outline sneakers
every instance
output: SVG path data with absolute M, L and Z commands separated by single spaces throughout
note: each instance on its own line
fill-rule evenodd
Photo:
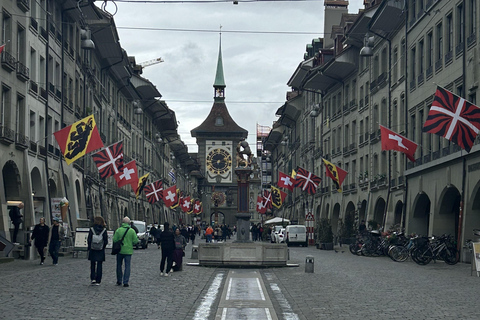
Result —
M 96 282 L 92 285 L 99 286 L 100 286 L 100 283 L 98 282 Z
M 58 263 L 55 263 L 52 265 L 57 266 L 58 266 Z
M 40 265 L 44 265 L 44 264 L 43 260 L 41 263 L 40 261 Z
M 162 276 L 164 276 L 164 273 L 162 272 L 159 274 Z
M 169 273 L 165 273 L 165 275 L 163 276 L 168 277 L 169 275 Z
M 117 282 L 116 284 L 117 286 L 121 286 L 123 284 L 121 282 Z
M 95 280 L 91 280 L 91 285 L 95 285 L 96 283 L 96 281 Z
M 129 284 L 125 283 L 127 284 L 123 284 L 123 287 L 129 287 Z

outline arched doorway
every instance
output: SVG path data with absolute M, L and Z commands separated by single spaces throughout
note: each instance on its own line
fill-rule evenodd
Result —
M 432 234 L 438 235 L 445 234 L 449 234 L 455 237 L 457 240 L 458 230 L 459 211 L 461 196 L 459 190 L 451 185 L 445 188 L 439 198 L 439 206 L 438 210 L 434 214 L 433 223 Z
M 403 217 L 403 202 L 401 201 L 397 201 L 394 211 L 394 227 L 397 229 L 402 229 L 402 225 L 404 225 Z
M 383 227 L 384 220 L 385 206 L 385 200 L 381 197 L 379 197 L 375 205 L 374 210 L 373 220 L 381 227 Z M 376 229 L 374 226 L 372 227 L 375 229 Z
M 32 188 L 33 201 L 34 211 L 34 219 L 35 223 L 38 223 L 40 218 L 44 217 L 45 207 L 45 196 L 46 198 L 45 189 L 43 186 L 41 175 L 39 170 L 36 166 L 31 170 L 30 176 Z
M 338 225 L 339 223 L 340 208 L 340 204 L 336 203 L 333 208 L 332 216 L 331 219 L 332 231 L 334 235 L 337 235 L 339 227 Z
M 57 192 L 57 187 L 55 181 L 53 179 L 49 179 L 48 182 L 49 193 L 51 198 L 56 198 L 58 197 Z
M 468 214 L 464 216 L 465 221 L 464 222 L 464 226 L 466 226 L 464 232 L 465 238 L 467 239 L 473 235 L 473 229 L 480 229 L 480 181 L 478 181 L 476 185 L 473 189 L 473 191 L 470 197 L 471 201 L 467 201 L 467 204 L 471 204 L 471 207 L 466 207 L 465 210 Z
M 212 212 L 210 216 L 210 223 L 215 222 L 215 224 L 216 224 L 220 225 L 225 223 L 225 216 L 223 212 L 218 211 L 216 212 Z
M 322 212 L 321 217 L 322 218 L 327 218 L 329 217 L 329 213 L 330 205 L 328 202 L 325 206 L 325 210 Z
M 7 201 L 12 200 L 20 200 L 21 180 L 18 168 L 15 162 L 9 159 L 5 164 L 2 170 L 5 195 L 5 198 Z
M 347 205 L 345 210 L 345 214 L 343 220 L 343 228 L 341 236 L 345 238 L 349 238 L 355 235 L 356 228 L 355 225 L 356 221 L 355 220 L 355 216 L 356 210 L 355 205 L 351 200 Z
M 367 202 L 368 201 L 364 200 L 360 202 L 360 205 L 358 209 L 359 213 L 359 220 L 361 223 L 362 219 L 364 221 L 366 220 L 366 216 Z
M 429 198 L 425 192 L 420 192 L 416 197 L 413 204 L 413 213 L 409 224 L 408 233 L 414 233 L 427 236 L 428 235 L 430 220 L 430 212 L 431 202 Z

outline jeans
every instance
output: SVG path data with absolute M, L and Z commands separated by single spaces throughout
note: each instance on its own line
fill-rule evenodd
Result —
M 118 253 L 116 258 L 117 260 L 116 270 L 117 278 L 117 283 L 122 283 L 122 277 L 123 279 L 123 284 L 128 284 L 130 275 L 130 271 L 131 259 L 132 255 L 127 255 Z M 124 259 L 125 261 L 125 267 L 123 275 L 122 273 L 122 263 Z
M 53 265 L 58 264 L 59 251 L 61 242 L 60 240 L 51 240 L 49 246 L 49 251 L 51 256 L 53 260 Z
M 17 243 L 17 237 L 19 229 L 20 224 L 14 224 L 14 229 L 13 233 L 12 240 L 13 243 Z
M 168 250 L 162 249 L 162 257 L 160 267 L 160 272 L 164 272 L 165 264 L 166 259 L 167 261 L 167 267 L 165 271 L 167 273 L 169 273 L 171 268 L 172 268 L 173 262 L 173 250 Z
M 212 241 L 212 234 L 208 234 L 207 236 L 206 234 L 206 241 L 207 243 L 211 243 Z
M 102 275 L 102 269 L 103 261 L 91 261 L 91 271 L 90 278 L 93 282 L 94 279 L 97 283 L 101 283 Z
M 41 258 L 41 262 L 43 263 L 45 259 L 45 252 L 44 250 L 45 246 L 41 245 L 43 246 L 36 246 L 37 251 Z

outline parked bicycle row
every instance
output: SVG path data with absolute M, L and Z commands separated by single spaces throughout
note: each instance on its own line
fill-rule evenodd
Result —
M 404 262 L 409 258 L 420 265 L 425 265 L 433 261 L 441 260 L 450 265 L 455 265 L 458 261 L 458 252 L 456 246 L 456 242 L 451 235 L 447 235 L 427 237 L 415 235 L 407 236 L 402 233 L 394 233 L 383 235 L 375 229 L 374 231 L 367 231 L 357 235 L 355 243 L 350 244 L 349 248 L 351 253 L 355 255 L 372 256 L 378 256 L 385 255 L 397 262 Z

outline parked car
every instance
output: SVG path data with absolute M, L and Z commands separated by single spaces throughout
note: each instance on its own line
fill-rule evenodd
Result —
M 139 240 L 135 247 L 137 249 L 141 248 L 144 249 L 148 248 L 148 242 L 149 234 L 147 230 L 147 227 L 146 222 L 142 221 L 134 220 L 132 220 L 133 225 L 137 228 L 138 232 L 137 231 L 137 236 Z
M 271 241 L 272 243 L 276 243 L 278 242 L 277 240 L 277 236 L 279 232 L 283 227 L 281 226 L 274 226 L 271 233 Z
M 286 227 L 285 243 L 286 242 L 288 247 L 294 244 L 297 244 L 301 246 L 308 246 L 308 242 L 306 230 L 306 226 L 302 225 L 290 225 Z
M 284 243 L 285 241 L 285 228 L 281 228 L 275 236 L 276 240 L 276 243 Z

